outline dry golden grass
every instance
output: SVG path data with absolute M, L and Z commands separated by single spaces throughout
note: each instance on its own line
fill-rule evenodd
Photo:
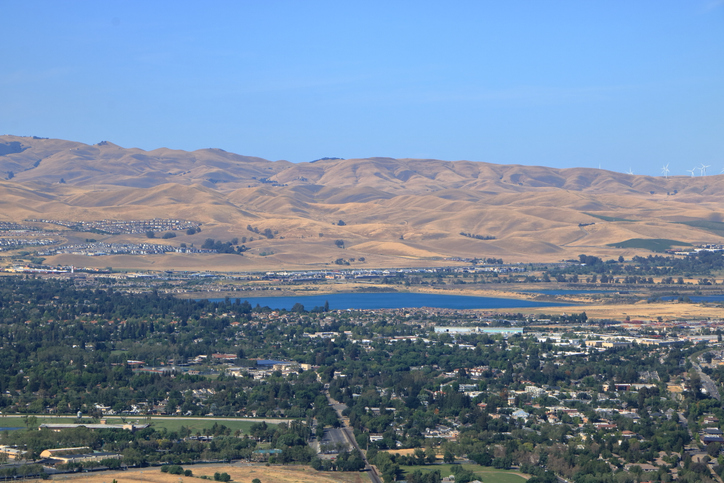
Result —
M 357 244 L 350 247 L 352 249 L 364 253 L 369 253 L 408 258 L 438 258 L 442 256 L 440 253 L 414 247 L 397 242 L 368 242 Z
M 589 319 L 603 319 L 623 321 L 628 316 L 632 320 L 656 321 L 660 316 L 664 321 L 706 319 L 721 320 L 724 314 L 721 308 L 703 305 L 672 302 L 668 303 L 643 303 L 620 305 L 589 305 L 558 307 L 549 307 L 537 309 L 516 309 L 517 312 L 529 314 L 551 314 L 556 315 L 565 313 L 570 314 L 585 312 Z
M 200 483 L 206 481 L 197 477 L 205 475 L 212 477 L 217 472 L 225 472 L 230 475 L 233 483 L 250 483 L 254 478 L 258 478 L 262 483 L 369 483 L 369 477 L 363 473 L 318 472 L 309 467 L 301 466 L 243 466 L 239 465 L 225 466 L 197 466 L 191 465 L 183 468 L 192 470 L 194 477 L 188 477 L 163 473 L 158 468 L 147 468 L 143 470 L 135 470 L 119 472 L 105 472 L 93 474 L 64 475 L 53 479 L 61 481 L 69 481 L 87 483 L 111 483 L 114 479 L 119 483 Z
M 0 220 L 21 222 L 28 217 L 70 220 L 169 218 L 191 219 L 203 223 L 203 232 L 192 236 L 182 235 L 166 243 L 202 243 L 207 237 L 223 240 L 253 235 L 245 228 L 250 225 L 279 231 L 277 239 L 254 241 L 244 260 L 200 256 L 84 259 L 83 266 L 109 266 L 132 269 L 263 270 L 322 267 L 338 258 L 367 258 L 370 267 L 403 267 L 420 260 L 451 257 L 502 258 L 507 262 L 553 262 L 577 257 L 581 253 L 608 258 L 650 254 L 644 250 L 617 250 L 606 246 L 632 238 L 669 238 L 691 243 L 724 243 L 724 236 L 674 222 L 690 220 L 723 221 L 724 191 L 718 189 L 722 176 L 653 178 L 579 168 L 570 169 L 427 160 L 381 158 L 321 161 L 313 163 L 272 162 L 211 149 L 188 152 L 160 149 L 149 152 L 106 144 L 90 146 L 69 141 L 0 136 L 0 142 L 19 142 L 28 150 L 0 157 L 0 172 L 16 171 L 15 179 L 0 181 Z M 487 242 L 463 237 L 460 232 L 497 237 Z M 605 221 L 586 213 L 629 219 L 636 222 Z M 334 239 L 344 239 L 348 249 L 342 252 L 333 246 Z M 118 237 L 127 242 L 147 241 L 140 237 Z M 19 170 L 18 165 L 29 168 L 39 159 L 43 160 L 36 168 Z M 265 178 L 284 184 L 274 185 L 260 181 Z M 58 184 L 62 172 L 68 184 Z M 273 250 L 274 256 L 259 256 Z M 347 225 L 335 225 L 341 218 Z

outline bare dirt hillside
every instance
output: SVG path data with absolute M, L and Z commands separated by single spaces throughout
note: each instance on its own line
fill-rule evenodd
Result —
M 559 169 L 535 166 L 498 165 L 478 162 L 380 158 L 320 161 L 294 164 L 284 161 L 272 161 L 210 149 L 187 152 L 162 148 L 151 151 L 123 148 L 106 141 L 92 146 L 71 141 L 0 135 L 0 221 L 35 219 L 75 220 L 173 218 L 202 222 L 202 233 L 179 236 L 163 243 L 203 243 L 206 238 L 225 240 L 246 237 L 250 250 L 230 263 L 203 256 L 183 263 L 193 266 L 209 264 L 242 270 L 248 267 L 316 267 L 342 260 L 396 266 L 423 263 L 436 264 L 449 257 L 502 258 L 506 261 L 557 261 L 584 253 L 608 258 L 648 253 L 645 249 L 610 247 L 630 239 L 670 239 L 693 244 L 724 242 L 724 176 L 651 178 L 585 168 Z M 163 267 L 175 263 L 155 256 L 138 264 Z M 275 238 L 261 237 L 247 228 L 271 230 Z M 87 265 L 119 266 L 105 258 Z M 133 257 L 124 257 L 122 264 L 135 264 Z

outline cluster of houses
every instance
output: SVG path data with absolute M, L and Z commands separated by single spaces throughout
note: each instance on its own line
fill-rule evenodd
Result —
M 200 226 L 200 223 L 188 220 L 170 219 L 130 220 L 109 220 L 87 221 L 70 221 L 46 219 L 28 219 L 27 222 L 36 222 L 61 226 L 85 232 L 99 232 L 116 235 L 121 234 L 144 234 L 149 231 L 155 232 L 170 231 L 181 231 L 191 229 L 197 230 Z
M 48 256 L 60 254 L 68 254 L 90 256 L 101 256 L 122 254 L 135 255 L 145 255 L 175 253 L 216 253 L 216 250 L 191 247 L 177 247 L 169 245 L 146 243 L 135 244 L 131 243 L 115 243 L 94 242 L 88 243 L 64 245 L 37 252 L 39 256 Z
M 0 231 L 33 231 L 37 229 L 30 226 L 18 224 L 19 223 L 4 221 L 0 221 Z
M 200 355 L 185 363 L 179 364 L 172 360 L 157 366 L 148 366 L 145 361 L 137 360 L 127 360 L 126 363 L 134 372 L 163 374 L 182 373 L 192 375 L 218 375 L 222 372 L 232 377 L 250 377 L 256 380 L 264 380 L 276 374 L 280 374 L 285 377 L 301 371 L 316 370 L 318 366 L 290 361 L 275 361 L 259 360 L 254 366 L 239 366 L 234 364 L 238 362 L 238 355 L 229 353 L 215 353 L 210 355 Z M 122 411 L 121 415 L 166 415 L 168 399 L 164 399 L 154 403 L 141 401 Z M 213 388 L 200 388 L 192 390 L 192 397 L 198 401 L 203 401 L 216 394 Z M 94 409 L 104 416 L 112 416 L 117 414 L 113 407 L 96 404 Z M 175 414 L 180 414 L 180 409 L 177 409 Z M 90 427 L 93 425 L 83 424 L 83 426 Z M 108 425 L 104 427 L 112 427 Z
M 23 238 L 15 237 L 0 237 L 0 251 L 17 249 L 17 248 L 33 246 L 34 247 L 52 245 L 58 243 L 58 240 L 47 238 L 33 238 L 21 237 Z
M 458 267 L 414 268 L 386 269 L 360 269 L 319 270 L 299 271 L 270 271 L 263 274 L 262 279 L 271 281 L 297 283 L 330 280 L 351 280 L 355 281 L 372 280 L 393 277 L 400 277 L 413 275 L 456 274 L 469 274 L 495 272 L 500 273 L 525 272 L 526 266 L 500 265 L 490 266 Z M 364 263 L 364 258 L 358 260 Z
M 702 252 L 719 252 L 724 251 L 724 245 L 718 244 L 705 244 L 694 248 L 690 250 L 683 250 L 679 249 L 673 250 L 667 250 L 667 252 L 672 253 L 676 255 L 681 255 L 686 256 L 696 254 Z

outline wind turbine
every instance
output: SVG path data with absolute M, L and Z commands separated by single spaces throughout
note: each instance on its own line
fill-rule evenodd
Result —
M 700 168 L 701 174 L 702 176 L 706 176 L 706 168 L 710 167 L 710 165 L 706 165 L 702 164 Z
M 627 173 L 627 174 L 632 175 L 634 174 L 631 168 L 630 167 Z
M 694 177 L 695 176 L 694 172 L 695 173 L 696 168 L 694 168 L 690 170 L 685 170 L 690 173 L 691 173 L 691 177 Z
M 667 180 L 668 177 L 669 169 L 669 164 L 662 166 L 662 172 Z

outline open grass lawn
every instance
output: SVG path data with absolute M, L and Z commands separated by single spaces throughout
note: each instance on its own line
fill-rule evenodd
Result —
M 241 430 L 244 434 L 249 434 L 251 426 L 258 423 L 253 421 L 226 420 L 222 419 L 212 420 L 182 420 L 181 419 L 152 419 L 153 427 L 160 428 L 165 428 L 171 431 L 178 431 L 183 426 L 188 428 L 194 433 L 198 431 L 202 433 L 204 429 L 210 429 L 215 423 L 231 428 L 232 434 L 237 430 Z
M 523 483 L 527 480 L 520 473 L 509 470 L 500 470 L 489 467 L 484 467 L 473 464 L 462 464 L 464 468 L 471 471 L 479 476 L 484 483 Z M 401 466 L 401 468 L 407 475 L 417 470 L 424 472 L 440 470 L 441 477 L 445 477 L 453 474 L 452 469 L 453 465 L 447 464 L 441 465 L 409 466 Z
M 150 422 L 154 428 L 165 428 L 170 431 L 178 431 L 183 426 L 189 428 L 194 435 L 196 432 L 203 433 L 204 429 L 211 429 L 215 423 L 231 428 L 232 434 L 237 430 L 241 430 L 243 433 L 248 434 L 252 425 L 257 421 L 251 421 L 217 418 L 219 419 L 188 419 L 166 418 L 152 418 Z M 27 428 L 22 416 L 4 416 L 0 418 L 0 431 L 4 428 Z M 78 422 L 76 418 L 70 417 L 37 417 L 37 424 L 70 424 Z M 121 424 L 122 420 L 116 417 L 106 417 L 107 424 Z M 142 418 L 137 418 L 129 417 L 125 419 L 129 423 L 138 421 L 141 424 L 149 422 Z M 87 417 L 82 420 L 87 423 L 93 422 L 98 423 L 98 420 L 92 421 Z

